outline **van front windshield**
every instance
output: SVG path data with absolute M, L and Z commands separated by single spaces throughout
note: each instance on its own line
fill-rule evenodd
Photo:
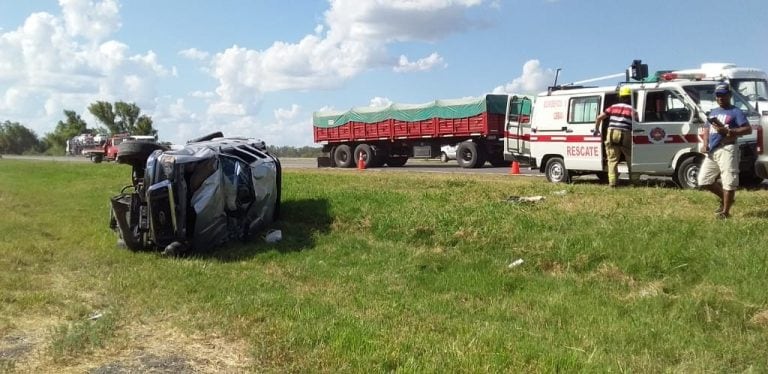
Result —
M 707 113 L 718 106 L 714 93 L 715 84 L 711 85 L 697 85 L 685 86 L 684 88 L 686 92 L 699 106 L 703 112 Z M 755 109 L 748 99 L 738 92 L 733 92 L 732 97 L 732 104 L 745 112 L 747 116 L 756 115 Z
M 768 100 L 768 82 L 763 79 L 731 79 L 730 82 L 734 89 L 751 101 L 764 101 Z

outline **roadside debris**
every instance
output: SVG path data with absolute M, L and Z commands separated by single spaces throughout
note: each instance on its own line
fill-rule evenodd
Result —
M 518 258 L 510 263 L 508 266 L 508 268 L 514 268 L 519 266 L 523 264 L 524 262 L 525 261 L 521 258 Z
M 551 193 L 554 195 L 559 196 L 563 196 L 567 194 L 567 190 L 558 190 L 560 191 L 555 191 Z
M 268 231 L 266 235 L 265 236 L 265 241 L 268 243 L 274 243 L 278 242 L 282 240 L 282 235 L 281 230 L 274 229 L 269 231 Z
M 545 199 L 545 197 L 540 195 L 536 195 L 538 196 L 511 196 L 507 198 L 506 202 L 511 203 L 535 203 L 541 201 Z

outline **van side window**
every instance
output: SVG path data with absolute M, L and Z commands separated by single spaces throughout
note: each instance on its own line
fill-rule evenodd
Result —
M 569 102 L 569 106 L 568 123 L 590 123 L 594 124 L 600 109 L 600 96 L 591 96 L 587 97 L 579 97 L 571 98 Z
M 691 116 L 691 112 L 686 106 L 677 94 L 669 90 L 663 90 L 665 91 L 648 92 L 646 96 L 643 122 L 682 122 L 690 120 Z

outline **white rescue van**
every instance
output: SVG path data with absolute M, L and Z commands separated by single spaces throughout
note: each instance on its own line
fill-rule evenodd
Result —
M 543 93 L 537 97 L 530 120 L 509 121 L 505 149 L 509 156 L 517 159 L 526 158 L 533 169 L 538 169 L 552 182 L 570 182 L 573 176 L 595 174 L 602 181 L 607 181 L 607 162 L 603 142 L 607 121 L 602 124 L 600 134 L 593 134 L 596 117 L 609 106 L 618 102 L 618 85 L 604 87 L 582 88 L 570 87 Z M 714 91 L 717 81 L 679 80 L 669 81 L 624 83 L 632 89 L 632 104 L 638 113 L 638 121 L 633 123 L 631 171 L 649 176 L 669 176 L 682 188 L 696 188 L 696 178 L 703 155 L 699 152 L 700 130 L 706 123 L 706 112 L 716 106 Z M 741 153 L 741 184 L 759 183 L 764 177 L 755 174 L 757 158 L 764 152 L 756 140 L 764 138 L 759 116 L 744 96 L 734 92 L 733 104 L 746 112 L 753 129 L 753 134 L 739 138 Z M 629 171 L 625 162 L 619 165 L 620 174 Z

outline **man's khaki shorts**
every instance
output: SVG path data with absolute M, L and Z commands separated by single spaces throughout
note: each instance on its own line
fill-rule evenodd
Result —
M 712 185 L 716 182 L 719 176 L 724 190 L 732 191 L 737 189 L 739 182 L 739 164 L 740 160 L 739 149 L 735 144 L 721 146 L 707 154 L 702 164 L 697 179 L 698 186 Z

